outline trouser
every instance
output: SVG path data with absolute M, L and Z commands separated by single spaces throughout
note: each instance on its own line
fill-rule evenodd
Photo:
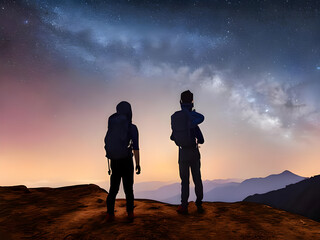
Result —
M 119 190 L 121 178 L 123 182 L 123 186 L 126 197 L 126 206 L 127 212 L 132 212 L 134 207 L 134 196 L 133 191 L 134 173 L 133 160 L 131 156 L 126 159 L 111 160 L 111 167 L 112 173 L 110 177 L 110 188 L 109 193 L 107 197 L 107 212 L 110 214 L 114 214 L 114 209 L 116 196 Z
M 196 203 L 197 207 L 202 205 L 203 193 L 203 187 L 201 178 L 200 165 L 200 153 L 198 148 L 191 148 L 189 149 L 179 149 L 179 170 L 181 181 L 181 203 L 183 207 L 187 207 L 188 205 L 189 191 L 189 184 L 190 168 L 192 175 L 193 181 L 195 185 Z

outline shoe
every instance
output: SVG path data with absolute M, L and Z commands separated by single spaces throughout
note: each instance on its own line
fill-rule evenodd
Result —
M 106 220 L 107 222 L 111 222 L 115 220 L 115 215 L 113 214 L 107 213 L 106 216 Z
M 134 218 L 134 212 L 132 211 L 133 212 L 128 212 L 128 214 L 127 219 L 131 222 L 133 222 Z
M 183 205 L 179 205 L 176 211 L 178 212 L 176 213 L 183 214 L 188 214 L 188 208 L 186 207 L 181 206 Z
M 197 212 L 201 214 L 205 212 L 204 207 L 203 209 L 202 205 L 198 205 L 200 206 L 197 206 Z

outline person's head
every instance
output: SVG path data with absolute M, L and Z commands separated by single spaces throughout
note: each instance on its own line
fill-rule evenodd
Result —
M 181 93 L 180 103 L 184 104 L 188 104 L 189 102 L 189 104 L 193 103 L 193 93 L 189 90 L 187 90 Z
M 128 119 L 131 123 L 132 119 L 132 111 L 130 103 L 129 103 L 125 101 L 121 101 L 116 107 L 116 110 L 118 114 L 122 114 L 127 116 Z

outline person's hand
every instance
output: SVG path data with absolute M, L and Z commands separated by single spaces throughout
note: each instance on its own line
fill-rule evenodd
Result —
M 136 168 L 136 173 L 138 176 L 141 172 L 141 168 L 140 165 L 137 165 Z

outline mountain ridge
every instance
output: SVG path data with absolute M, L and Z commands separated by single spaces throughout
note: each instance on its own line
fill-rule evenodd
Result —
M 246 197 L 253 194 L 258 193 L 263 193 L 282 188 L 289 184 L 295 183 L 303 180 L 306 178 L 300 176 L 293 173 L 288 170 L 286 170 L 278 174 L 272 174 L 265 177 L 247 179 L 238 184 L 234 186 L 218 187 L 206 193 L 204 199 L 206 201 L 212 201 L 233 202 L 242 201 Z
M 305 216 L 317 221 L 320 221 L 320 174 L 306 179 L 297 183 L 288 185 L 284 188 L 272 191 L 262 194 L 255 194 L 251 196 L 246 197 L 243 201 L 249 202 L 253 202 L 265 204 L 270 206 Z
M 271 174 L 265 177 L 258 177 L 246 179 L 240 182 L 233 182 L 233 179 L 223 179 L 207 180 L 203 181 L 204 195 L 204 201 L 214 201 L 231 202 L 242 201 L 246 197 L 255 193 L 262 193 L 282 188 L 288 184 L 295 183 L 304 179 L 305 178 L 295 174 L 288 170 L 285 170 L 278 174 Z M 154 190 L 135 192 L 135 198 L 146 198 L 172 204 L 180 204 L 180 198 L 181 184 L 176 182 L 166 185 Z M 196 197 L 194 191 L 194 187 L 191 179 L 190 184 L 190 193 L 189 200 L 195 201 Z

